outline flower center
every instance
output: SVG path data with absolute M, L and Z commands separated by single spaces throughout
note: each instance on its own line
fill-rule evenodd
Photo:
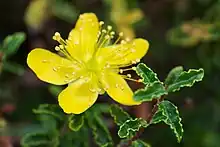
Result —
M 101 64 L 94 58 L 92 58 L 88 61 L 87 61 L 86 65 L 86 69 L 89 73 L 90 72 L 98 74 L 96 73 L 101 72 L 102 68 Z

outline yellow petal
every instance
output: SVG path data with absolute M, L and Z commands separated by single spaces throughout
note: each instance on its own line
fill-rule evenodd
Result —
M 97 57 L 99 61 L 102 61 L 107 62 L 111 65 L 123 65 L 125 66 L 132 63 L 133 62 L 135 62 L 139 60 L 147 53 L 149 46 L 149 45 L 148 41 L 138 38 L 140 39 L 136 39 L 128 43 L 124 44 L 117 45 L 99 49 L 99 50 L 97 53 Z
M 98 92 L 92 90 L 93 86 L 96 84 L 94 80 L 83 79 L 79 79 L 81 80 L 78 80 L 69 85 L 66 89 L 61 92 L 58 98 L 60 107 L 62 108 L 64 112 L 70 114 L 68 113 L 78 114 L 82 113 L 85 111 L 94 104 L 97 99 L 98 95 Z
M 63 85 L 68 83 L 78 78 L 78 72 L 81 71 L 81 68 L 72 62 L 53 53 L 44 49 L 37 48 L 37 49 L 32 50 L 28 55 L 27 62 L 28 66 L 33 70 L 39 79 L 46 82 L 57 85 Z
M 110 97 L 119 103 L 123 104 L 124 105 L 136 105 L 140 104 L 140 103 L 133 100 L 133 93 L 132 91 L 124 79 L 118 74 L 111 72 L 107 72 L 107 71 L 102 75 L 101 80 L 101 82 L 103 86 Z
M 83 13 L 85 14 L 81 14 L 78 20 L 74 29 L 70 32 L 68 40 L 68 49 L 72 56 L 78 56 L 82 57 L 82 60 L 86 61 L 90 59 L 91 58 L 93 54 L 95 49 L 94 47 L 97 40 L 98 33 L 99 29 L 99 23 L 97 18 L 95 14 L 93 13 Z

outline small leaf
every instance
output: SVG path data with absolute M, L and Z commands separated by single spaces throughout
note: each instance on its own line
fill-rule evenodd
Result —
M 170 102 L 165 100 L 160 103 L 159 103 L 158 107 L 158 111 L 162 111 L 162 115 L 163 115 L 167 118 L 162 120 L 166 123 L 166 124 L 170 126 L 170 127 L 174 132 L 177 138 L 178 142 L 180 142 L 182 138 L 183 134 L 183 130 L 181 122 L 181 117 L 180 119 L 179 113 L 176 106 Z
M 5 58 L 12 55 L 16 53 L 16 52 L 24 41 L 25 41 L 26 37 L 26 35 L 24 33 L 20 32 L 16 33 L 15 33 L 6 37 L 3 42 L 3 50 L 2 50 L 4 54 L 4 58 Z
M 65 116 L 65 115 L 62 111 L 60 107 L 58 105 L 46 104 L 42 104 L 37 108 L 39 109 L 35 109 L 32 111 L 36 114 L 42 114 L 40 115 L 45 114 L 50 115 L 60 120 L 64 120 Z
M 136 73 L 143 79 L 143 83 L 147 85 L 151 84 L 155 82 L 159 82 L 159 79 L 157 77 L 156 73 L 155 73 L 148 67 L 143 63 L 141 63 L 137 65 L 136 69 Z
M 135 119 L 131 119 L 127 120 L 124 124 L 120 126 L 120 128 L 118 132 L 119 137 L 121 138 L 125 138 L 130 136 L 135 132 L 139 131 L 140 128 L 145 127 L 145 129 L 148 125 L 146 121 L 141 118 L 137 118 Z
M 163 111 L 162 110 L 158 110 L 154 116 L 153 117 L 151 122 L 149 123 L 154 124 L 156 124 L 160 122 L 165 120 L 167 117 L 163 115 Z
M 71 130 L 74 131 L 79 131 L 83 125 L 84 123 L 84 115 L 71 115 L 69 118 L 69 125 L 68 125 Z
M 59 139 L 57 138 L 52 138 L 54 137 L 49 135 L 45 132 L 37 132 L 33 133 L 29 133 L 24 136 L 21 141 L 21 145 L 24 147 L 33 147 L 46 146 L 50 147 L 49 146 L 57 147 L 59 143 Z
M 174 82 L 180 75 L 183 71 L 183 67 L 182 66 L 178 66 L 174 68 L 169 72 L 169 73 L 167 77 L 168 78 L 166 78 L 164 83 L 166 84 L 164 85 L 170 85 L 174 83 Z
M 91 128 L 93 133 L 94 139 L 97 145 L 101 147 L 111 147 L 113 146 L 113 142 L 111 137 L 110 134 L 110 133 L 106 125 L 103 121 L 98 115 L 94 115 L 94 114 L 88 111 L 87 111 L 86 115 L 87 117 L 88 123 L 90 127 Z
M 196 69 L 190 69 L 190 70 L 186 72 L 187 71 L 182 72 L 177 79 L 172 82 L 174 83 L 168 83 L 170 84 L 166 86 L 168 86 L 167 89 L 168 92 L 174 92 L 180 90 L 181 87 L 190 87 L 196 82 L 198 82 L 202 80 L 204 76 L 204 70 L 202 69 L 194 70 Z
M 139 139 L 140 140 L 137 140 L 133 142 L 132 143 L 132 147 L 151 147 L 149 144 Z
M 110 111 L 111 115 L 114 119 L 115 123 L 119 126 L 123 124 L 124 124 L 125 121 L 131 119 L 130 115 L 126 112 L 120 107 L 117 105 L 111 105 L 111 107 Z
M 166 95 L 167 93 L 164 86 L 163 86 L 161 82 L 156 82 L 152 84 L 148 86 L 147 86 L 143 89 L 141 89 L 137 90 L 134 94 L 134 100 L 141 102 L 147 101 L 151 101 L 156 98 L 160 98 L 162 95 Z

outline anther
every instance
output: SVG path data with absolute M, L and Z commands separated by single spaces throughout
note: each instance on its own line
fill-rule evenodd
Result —
M 121 68 L 119 71 L 122 75 L 123 71 Z
M 136 59 L 136 63 L 140 62 L 140 59 Z
M 104 25 L 104 23 L 105 22 L 101 21 L 99 23 L 100 26 Z
M 111 35 L 115 35 L 115 32 L 113 31 L 109 34 Z
M 123 36 L 123 32 L 120 32 L 119 35 L 121 38 Z
M 59 45 L 59 48 L 63 50 L 64 48 L 64 46 L 63 45 Z
M 103 28 L 102 33 L 106 33 L 108 32 L 104 29 Z
M 131 74 L 127 74 L 127 77 L 131 78 Z
M 106 34 L 105 39 L 109 39 L 110 37 L 111 36 L 107 35 Z
M 112 26 L 107 26 L 108 31 L 109 30 L 112 30 Z
M 55 49 L 57 51 L 61 50 L 60 49 L 60 47 L 56 46 Z
M 138 79 L 137 82 L 141 82 L 139 83 L 143 82 L 143 79 Z

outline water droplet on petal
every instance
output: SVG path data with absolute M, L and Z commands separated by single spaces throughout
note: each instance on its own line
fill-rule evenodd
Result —
M 57 72 L 57 68 L 55 67 L 53 67 L 53 71 L 56 72 Z

